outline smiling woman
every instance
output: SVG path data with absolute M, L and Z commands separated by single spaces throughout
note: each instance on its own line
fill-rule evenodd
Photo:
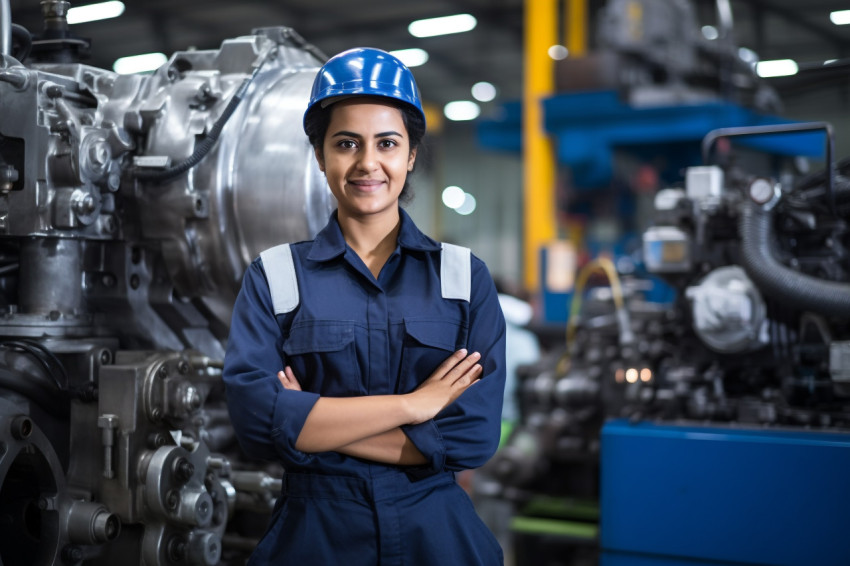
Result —
M 284 488 L 269 530 L 252 556 L 250 564 L 451 565 L 502 565 L 502 551 L 455 480 L 454 473 L 486 463 L 498 446 L 505 375 L 505 325 L 492 278 L 483 262 L 465 248 L 436 242 L 419 231 L 399 205 L 426 126 L 416 83 L 407 67 L 387 52 L 357 48 L 332 57 L 318 73 L 303 125 L 339 208 L 313 241 L 281 245 L 261 253 L 247 271 L 235 307 L 223 374 L 232 421 L 244 449 L 254 456 L 279 460 L 285 465 Z

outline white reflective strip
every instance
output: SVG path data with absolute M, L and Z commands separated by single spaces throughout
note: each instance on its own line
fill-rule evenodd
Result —
M 460 299 L 469 302 L 471 294 L 471 252 L 468 248 L 442 242 L 441 259 L 441 289 L 443 298 L 452 299 Z
M 282 244 L 259 253 L 261 258 L 269 286 L 275 315 L 291 312 L 299 305 L 299 292 L 292 254 L 289 244 Z

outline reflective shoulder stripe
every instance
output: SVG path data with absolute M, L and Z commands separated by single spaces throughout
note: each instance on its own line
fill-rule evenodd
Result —
M 442 297 L 448 299 L 459 299 L 469 302 L 471 294 L 471 252 L 468 248 L 442 242 L 441 259 L 441 287 Z
M 282 244 L 259 253 L 261 258 L 269 286 L 275 315 L 291 312 L 299 305 L 299 292 L 291 249 L 289 244 Z

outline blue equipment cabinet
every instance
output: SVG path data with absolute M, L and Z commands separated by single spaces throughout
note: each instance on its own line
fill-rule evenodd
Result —
M 615 420 L 604 425 L 601 438 L 600 566 L 662 566 L 725 565 L 827 566 L 850 565 L 850 434 L 840 433 L 664 424 Z

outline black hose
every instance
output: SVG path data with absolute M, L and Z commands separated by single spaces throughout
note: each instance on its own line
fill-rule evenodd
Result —
M 70 405 L 67 397 L 61 395 L 50 388 L 44 378 L 31 374 L 0 367 L 0 389 L 7 389 L 15 392 L 34 402 L 51 415 L 59 417 L 67 417 L 70 413 Z
M 742 266 L 760 289 L 768 296 L 783 301 L 787 301 L 793 308 L 815 312 L 830 317 L 850 317 L 850 285 L 843 283 L 819 279 L 790 269 L 775 259 L 771 253 L 770 244 L 773 238 L 771 213 L 752 204 L 743 208 L 739 221 L 742 255 Z
M 41 344 L 35 341 L 20 339 L 4 339 L 0 341 L 0 347 L 9 349 L 18 352 L 23 352 L 28 354 L 37 360 L 54 382 L 60 391 L 68 390 L 69 386 L 69 380 L 65 369 L 62 364 L 51 351 Z
M 14 58 L 23 63 L 31 52 L 33 43 L 32 40 L 32 36 L 28 30 L 23 26 L 13 23 L 11 26 L 11 31 L 13 46 L 17 42 L 18 51 L 17 51 L 12 54 Z
M 254 70 L 251 76 L 245 78 L 239 88 L 233 96 L 219 118 L 201 142 L 197 144 L 193 153 L 180 163 L 162 170 L 135 170 L 133 174 L 138 180 L 160 183 L 170 180 L 196 166 L 209 152 L 217 141 L 223 128 L 247 92 L 248 88 L 262 66 L 262 62 Z

